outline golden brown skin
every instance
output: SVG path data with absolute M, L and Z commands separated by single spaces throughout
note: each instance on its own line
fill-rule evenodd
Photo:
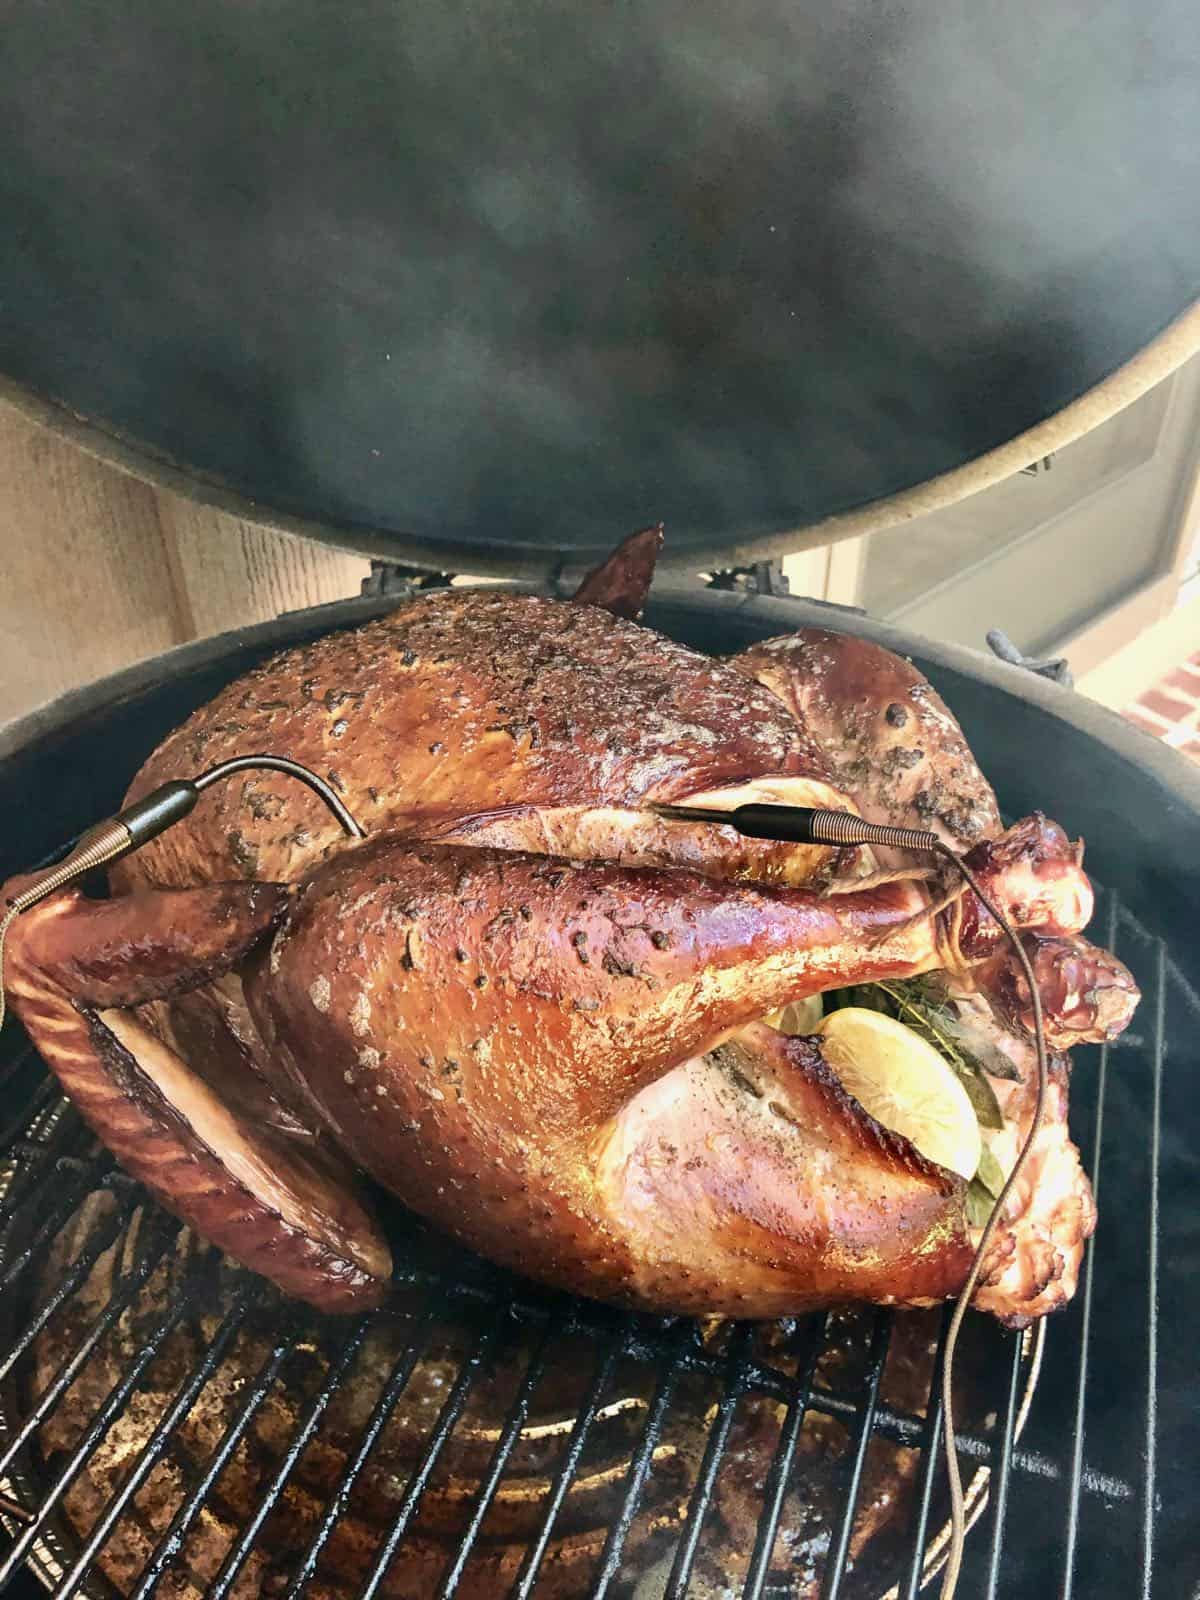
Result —
M 865 639 L 816 627 L 757 643 L 733 659 L 733 665 L 775 693 L 817 741 L 837 785 L 854 798 L 862 815 L 874 822 L 929 829 L 960 850 L 1000 833 L 1001 824 L 994 794 L 977 765 L 958 724 L 940 696 L 912 663 Z
M 810 876 L 830 860 L 829 850 L 777 846 L 663 824 L 639 810 L 648 800 L 678 800 L 762 779 L 788 779 L 810 803 L 844 805 L 819 749 L 775 696 L 733 669 L 594 607 L 499 591 L 445 590 L 414 600 L 377 622 L 283 653 L 229 686 L 165 740 L 139 773 L 127 796 L 132 801 L 168 778 L 194 774 L 228 757 L 271 751 L 308 765 L 332 783 L 369 834 L 399 826 L 423 837 L 453 829 L 472 817 L 475 840 L 581 856 L 609 853 L 614 812 L 620 825 L 622 859 L 664 859 L 719 870 L 771 873 L 771 863 L 785 863 L 794 882 Z M 345 843 L 339 827 L 320 800 L 292 780 L 263 772 L 236 777 L 208 791 L 192 816 L 120 864 L 112 875 L 117 886 L 181 886 L 235 878 L 290 881 Z M 570 836 L 546 843 L 543 827 L 570 823 Z M 490 828 L 486 814 L 515 807 L 522 811 Z
M 789 1038 L 763 1023 L 744 1027 L 707 1057 L 691 1059 L 639 1092 L 602 1135 L 597 1175 L 603 1215 L 619 1230 L 630 1251 L 638 1302 L 704 1314 L 713 1306 L 732 1315 L 764 1317 L 853 1302 L 916 1305 L 940 1301 L 961 1285 L 972 1255 L 962 1212 L 963 1181 L 924 1159 L 907 1140 L 882 1127 L 844 1090 L 825 1062 L 817 1039 Z
M 262 1035 L 310 1093 L 342 1149 L 405 1202 L 493 1259 L 556 1285 L 653 1309 L 764 1316 L 834 1300 L 942 1298 L 963 1277 L 967 1252 L 961 1181 L 928 1165 L 902 1138 L 885 1133 L 834 1085 L 814 1043 L 797 1042 L 772 1062 L 762 1044 L 730 1041 L 720 1062 L 695 1062 L 744 1024 L 792 998 L 851 979 L 903 975 L 937 962 L 928 922 L 913 923 L 911 886 L 893 884 L 834 899 L 810 892 L 725 883 L 683 872 L 582 862 L 382 838 L 314 870 L 246 986 Z M 775 1080 L 768 1115 L 731 1066 L 757 1054 Z M 649 1192 L 656 1191 L 657 1231 L 645 1228 Z
M 268 949 L 238 943 L 246 1016 L 231 999 L 234 1037 L 254 1036 L 245 1063 L 275 1063 L 268 1077 L 283 1103 L 299 1107 L 347 1156 L 416 1209 L 494 1259 L 555 1284 L 661 1311 L 716 1311 L 763 1317 L 840 1299 L 922 1303 L 954 1291 L 969 1253 L 960 1181 L 935 1169 L 837 1089 L 813 1041 L 788 1042 L 753 1019 L 818 990 L 938 968 L 945 956 L 921 885 L 900 881 L 836 893 L 729 882 L 683 870 L 564 859 L 384 834 L 313 869 L 294 896 Z M 62 1015 L 77 1023 L 87 1004 L 150 1001 L 214 974 L 213 948 L 232 960 L 230 941 L 205 925 L 203 908 L 268 890 L 236 884 L 217 890 L 147 892 L 90 907 L 73 896 L 48 924 L 52 902 L 22 928 L 18 969 L 36 975 L 36 993 L 14 992 L 38 1045 L 114 1150 L 199 1229 L 287 1288 L 328 1307 L 352 1308 L 379 1287 L 380 1274 L 315 1265 L 307 1241 L 321 1215 L 345 1212 L 336 1196 L 305 1185 L 310 1153 L 289 1157 L 255 1127 L 256 1170 L 303 1211 L 299 1261 L 291 1232 L 273 1226 L 269 1192 L 245 1221 L 226 1197 L 242 1190 L 235 1125 L 206 1136 L 181 1100 L 205 1101 L 196 1074 L 136 1022 L 105 1009 L 97 1021 L 127 1054 L 119 1062 L 101 1037 L 81 1051 L 57 1032 Z M 127 1136 L 124 1097 L 142 1105 L 146 1077 L 200 1141 L 210 1200 L 170 1189 L 181 1158 L 176 1118 L 160 1113 L 153 1140 Z M 58 981 L 69 984 L 75 1008 L 37 1009 Z M 162 1033 L 168 1047 L 187 1032 L 175 1025 Z

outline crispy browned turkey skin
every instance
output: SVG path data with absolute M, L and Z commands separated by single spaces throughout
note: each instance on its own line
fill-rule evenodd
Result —
M 759 1020 L 785 1002 L 842 985 L 956 966 L 963 1005 L 979 1006 L 1028 1076 L 1023 997 L 995 926 L 969 892 L 940 912 L 945 882 L 884 880 L 860 853 L 742 841 L 728 829 L 662 822 L 643 808 L 653 799 L 731 805 L 750 797 L 835 806 L 938 830 L 959 846 L 1031 945 L 1055 1046 L 1119 1031 L 1137 998 L 1127 972 L 1080 937 L 1092 906 L 1077 847 L 1042 817 L 1001 833 L 994 800 L 950 714 L 918 673 L 878 647 L 817 632 L 760 645 L 731 665 L 712 661 L 613 614 L 640 611 L 658 532 L 631 540 L 571 604 L 496 592 L 447 591 L 406 604 L 384 620 L 280 656 L 227 689 L 165 742 L 138 776 L 130 795 L 229 756 L 269 750 L 312 765 L 336 786 L 373 836 L 351 847 L 309 792 L 273 775 L 247 775 L 210 792 L 190 819 L 120 866 L 122 898 L 100 913 L 67 896 L 17 920 L 11 994 L 40 1048 L 103 1139 L 186 1221 L 295 1293 L 342 1308 L 377 1298 L 388 1267 L 380 1235 L 330 1146 L 461 1240 L 546 1282 L 649 1309 L 768 1316 L 839 1302 L 928 1303 L 956 1292 L 971 1257 L 961 1181 L 876 1124 L 838 1085 L 814 1040 L 788 1040 Z M 1093 1210 L 1065 1126 L 1065 1076 L 1060 1070 L 1037 1170 L 1014 1199 L 980 1302 L 1009 1319 L 1037 1315 L 1069 1296 Z M 212 909 L 241 895 L 267 896 L 250 936 L 214 933 Z M 222 879 L 293 881 L 293 895 L 247 882 L 217 890 Z M 1027 1094 L 1007 1088 L 1017 1130 Z

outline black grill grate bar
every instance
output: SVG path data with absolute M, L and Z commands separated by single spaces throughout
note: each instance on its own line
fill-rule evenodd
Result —
M 320 1556 L 334 1528 L 344 1512 L 355 1484 L 381 1433 L 409 1382 L 437 1317 L 444 1306 L 444 1297 L 435 1293 L 428 1300 L 416 1319 L 408 1344 L 396 1362 L 363 1430 L 354 1453 L 348 1462 L 287 1590 L 286 1600 L 295 1600 L 316 1571 Z
M 33 1048 L 30 1042 L 26 1041 L 17 1047 L 11 1057 L 0 1066 L 0 1092 L 4 1089 L 30 1061 L 34 1054 Z
M 493 1324 L 481 1331 L 465 1361 L 431 1431 L 424 1455 L 408 1481 L 403 1499 L 359 1596 L 359 1600 L 371 1600 L 382 1584 L 405 1536 L 438 1460 L 464 1409 L 471 1387 L 484 1363 L 489 1359 L 498 1337 L 497 1326 Z
M 1145 1467 L 1143 1480 L 1142 1589 L 1144 1600 L 1149 1600 L 1153 1576 L 1157 1441 L 1159 1185 L 1162 1086 L 1165 1055 L 1166 962 L 1164 945 L 1159 940 L 1156 950 L 1154 990 L 1149 1202 L 1149 1233 L 1147 1251 L 1147 1346 L 1145 1444 Z
M 490 1306 L 521 1321 L 540 1324 L 546 1317 L 546 1302 L 504 1293 L 503 1286 L 457 1280 L 445 1272 L 415 1268 L 395 1274 L 393 1282 L 408 1286 L 450 1290 L 461 1303 Z M 742 1379 L 746 1394 L 759 1393 L 787 1404 L 795 1395 L 795 1378 L 768 1364 L 748 1360 Z M 919 1449 L 925 1428 L 925 1417 L 880 1404 L 876 1414 L 876 1430 L 891 1442 Z M 814 1383 L 808 1399 L 808 1409 L 841 1420 L 854 1421 L 859 1409 L 861 1397 L 839 1393 Z M 640 1333 L 629 1318 L 622 1324 L 624 1354 L 654 1365 L 662 1360 L 662 1343 Z M 725 1357 L 690 1348 L 679 1359 L 683 1369 L 724 1381 Z M 601 1338 L 612 1328 L 612 1319 L 583 1304 L 572 1309 L 572 1323 L 580 1332 Z M 1055 1480 L 1062 1475 L 1056 1463 L 1017 1450 L 1013 1463 L 1019 1470 Z M 992 1454 L 992 1444 L 968 1433 L 958 1435 L 962 1452 L 986 1462 Z M 1089 1492 L 1112 1494 L 1115 1480 L 1085 1468 L 1082 1481 Z M 111 1184 L 132 1184 L 128 1176 L 116 1168 L 106 1179 Z M 1116 1484 L 1116 1493 L 1127 1494 L 1130 1487 L 1122 1482 Z
M 540 1322 L 546 1315 L 545 1303 L 515 1295 L 507 1298 L 499 1287 L 455 1280 L 444 1273 L 427 1270 L 408 1270 L 396 1275 L 394 1281 L 403 1285 L 451 1288 L 457 1300 L 493 1307 L 523 1321 Z M 879 1404 L 874 1421 L 877 1433 L 888 1441 L 916 1449 L 921 1448 L 926 1418 Z M 795 1394 L 795 1379 L 771 1366 L 748 1361 L 743 1380 L 746 1394 L 759 1393 L 788 1404 Z M 807 1409 L 852 1423 L 859 1412 L 860 1398 L 813 1385 Z M 1127 1481 L 1084 1466 L 1081 1485 L 1087 1493 L 1128 1499 L 1134 1492 Z M 1054 1482 L 1064 1475 L 1058 1462 L 1017 1448 L 1013 1455 L 1013 1467 L 1020 1472 Z M 655 1365 L 662 1359 L 662 1347 L 626 1324 L 623 1353 Z M 724 1379 L 724 1357 L 690 1349 L 681 1359 L 682 1369 Z M 994 1451 L 992 1443 L 968 1432 L 957 1435 L 960 1453 L 985 1465 L 991 1462 Z M 574 1309 L 573 1321 L 580 1331 L 600 1338 L 611 1326 L 611 1320 L 590 1314 L 590 1307 Z M 124 1181 L 124 1174 L 116 1173 L 111 1181 Z
M 9 1289 L 33 1259 L 42 1259 L 42 1248 L 52 1233 L 57 1233 L 91 1192 L 111 1186 L 115 1180 L 113 1159 L 105 1153 L 86 1165 L 64 1167 L 53 1161 L 47 1161 L 37 1181 L 18 1196 L 5 1220 L 6 1230 L 10 1230 L 23 1213 L 36 1209 L 41 1214 L 50 1195 L 61 1196 L 56 1206 L 22 1250 L 13 1254 L 0 1281 L 0 1291 Z
M 550 1541 L 555 1523 L 563 1502 L 577 1471 L 588 1437 L 595 1422 L 603 1394 L 611 1381 L 616 1364 L 627 1348 L 633 1319 L 627 1317 L 624 1322 L 612 1331 L 600 1348 L 595 1372 L 585 1400 L 579 1410 L 559 1467 L 548 1492 L 543 1516 L 536 1535 L 528 1548 L 512 1592 L 512 1600 L 529 1600 Z
M 921 1448 L 925 1420 L 880 1404 L 876 1410 L 875 1431 L 881 1438 L 914 1449 Z M 1020 1473 L 1051 1482 L 1058 1482 L 1065 1476 L 1059 1461 L 1035 1452 L 1013 1449 L 1012 1466 Z M 1085 1465 L 1082 1474 L 1082 1486 L 1086 1492 L 1110 1499 L 1131 1499 L 1134 1491 L 1129 1481 L 1099 1472 Z M 815 1389 L 809 1410 L 852 1421 L 857 1413 L 857 1402 L 846 1397 Z M 994 1465 L 997 1449 L 994 1443 L 971 1432 L 960 1431 L 955 1434 L 959 1453 L 982 1465 Z
M 866 1457 L 872 1436 L 881 1380 L 887 1356 L 893 1322 L 893 1313 L 885 1308 L 876 1312 L 868 1361 L 866 1388 L 858 1421 L 854 1455 L 842 1501 L 838 1528 L 832 1544 L 822 1584 L 822 1600 L 835 1600 L 841 1590 Z
M 30 1100 L 22 1106 L 17 1115 L 0 1129 L 0 1155 L 4 1154 L 16 1141 L 22 1137 L 35 1120 L 49 1108 L 59 1092 L 57 1081 L 48 1077 L 39 1086 Z
M 27 1511 L 23 1506 L 0 1490 L 0 1515 L 24 1525 L 32 1521 L 33 1514 Z M 6 1527 L 5 1532 L 9 1531 Z
M 31 1319 L 23 1325 L 17 1339 L 0 1362 L 0 1381 L 7 1377 L 12 1368 L 66 1301 L 72 1297 L 89 1274 L 99 1258 L 127 1229 L 142 1199 L 135 1191 L 127 1195 L 121 1207 L 115 1210 L 102 1227 L 98 1229 L 85 1248 L 50 1296 Z
M 1159 940 L 1159 954 L 1164 963 L 1166 972 L 1192 1011 L 1200 1013 L 1200 995 L 1190 982 L 1182 970 L 1166 950 L 1165 946 Z
M 16 1569 L 23 1563 L 40 1531 L 75 1478 L 91 1458 L 138 1384 L 143 1373 L 155 1358 L 162 1344 L 187 1311 L 199 1288 L 199 1283 L 193 1279 L 184 1283 L 121 1380 L 113 1386 L 84 1436 L 43 1498 L 34 1519 L 15 1542 L 0 1569 L 0 1591 L 4 1588 Z
M 681 1600 L 686 1593 L 697 1551 L 704 1520 L 713 1493 L 737 1407 L 743 1395 L 743 1373 L 754 1335 L 753 1324 L 743 1323 L 734 1332 L 727 1355 L 727 1375 L 724 1389 L 710 1429 L 698 1477 L 690 1499 L 685 1526 L 678 1545 L 662 1600 Z
M 11 1144 L 4 1158 L 6 1168 L 16 1177 L 28 1169 L 31 1164 L 40 1168 L 49 1158 L 47 1143 L 33 1137 L 23 1136 Z M 5 1199 L 0 1200 L 0 1216 L 8 1208 L 8 1195 L 10 1191 L 6 1191 Z
M 517 1395 L 502 1425 L 502 1430 L 476 1497 L 467 1526 L 459 1542 L 453 1561 L 438 1590 L 438 1600 L 444 1600 L 456 1591 L 511 1454 L 525 1425 L 533 1394 L 543 1374 L 551 1347 L 562 1333 L 562 1315 L 550 1320 L 536 1346 Z
M 131 1600 L 146 1600 L 157 1587 L 164 1572 L 181 1547 L 193 1522 L 206 1502 L 213 1485 L 224 1469 L 274 1384 L 299 1335 L 295 1328 L 274 1346 L 244 1396 L 242 1403 L 215 1449 L 206 1467 L 179 1508 L 149 1559 Z
M 63 1098 L 38 1127 L 12 1142 L 0 1161 L 4 1171 L 0 1181 L 4 1186 L 0 1199 L 0 1220 L 16 1214 L 23 1205 L 28 1191 L 44 1180 L 48 1169 L 55 1166 L 62 1170 L 80 1170 L 85 1163 L 77 1157 L 68 1157 L 65 1153 L 78 1138 L 79 1120 Z M 93 1163 L 108 1153 L 96 1148 L 90 1158 Z
M 1008 1390 L 1004 1414 L 998 1460 L 993 1470 L 990 1485 L 990 1518 L 991 1528 L 986 1589 L 986 1600 L 996 1600 L 1003 1552 L 1010 1472 L 1012 1463 L 1016 1418 L 1021 1399 L 1023 1371 L 1022 1349 L 1023 1335 L 1017 1334 L 1012 1337 Z
M 221 1600 L 229 1591 L 249 1556 L 259 1532 L 278 1499 L 298 1460 L 316 1431 L 327 1408 L 359 1350 L 373 1317 L 373 1313 L 358 1320 L 340 1346 L 336 1358 L 331 1361 L 325 1378 L 306 1410 L 291 1440 L 280 1465 L 238 1539 L 228 1552 L 207 1593 L 209 1600 Z
M 1073 1422 L 1064 1541 L 1064 1566 L 1061 1600 L 1070 1600 L 1074 1590 L 1075 1565 L 1078 1541 L 1086 1426 L 1086 1410 L 1096 1241 L 1094 1237 L 1086 1244 L 1080 1296 L 1081 1307 L 1075 1390 L 1075 1413 Z M 1094 1196 L 1098 1209 L 1100 1204 L 1102 1143 L 1110 1048 L 1106 1042 L 1100 1047 L 1097 1071 L 1096 1098 L 1088 1166 Z M 1118 902 L 1115 893 L 1108 896 L 1105 947 L 1117 955 Z
M 110 1300 L 102 1313 L 69 1357 L 63 1362 L 58 1371 L 0 1455 L 0 1474 L 7 1471 L 16 1455 L 51 1412 L 82 1370 L 99 1342 L 132 1301 L 164 1255 L 179 1224 L 174 1224 L 160 1248 L 146 1253 Z
M 209 1381 L 254 1304 L 260 1299 L 265 1285 L 261 1282 L 250 1281 L 242 1287 L 200 1361 L 178 1390 L 176 1396 L 151 1433 L 126 1479 L 110 1498 L 72 1567 L 56 1590 L 56 1600 L 69 1600 L 84 1580 L 91 1562 L 108 1537 L 126 1506 L 159 1461 L 176 1429 Z
M 625 1545 L 641 1499 L 663 1423 L 683 1369 L 683 1358 L 687 1347 L 695 1338 L 694 1328 L 685 1320 L 676 1329 L 669 1346 L 659 1358 L 660 1374 L 652 1401 L 627 1473 L 621 1504 L 607 1535 L 591 1590 L 591 1600 L 603 1600 L 619 1570 Z
M 1010 1466 L 1021 1474 L 1051 1484 L 1063 1482 L 1065 1474 L 1060 1462 L 1041 1453 L 1014 1448 Z M 1108 1501 L 1132 1501 L 1135 1496 L 1134 1486 L 1127 1480 L 1085 1466 L 1082 1479 L 1084 1491 Z M 994 1467 L 998 1454 L 996 1444 L 983 1442 L 976 1435 L 955 1433 L 959 1454 L 977 1464 Z
M 940 1451 L 943 1421 L 943 1412 L 941 1388 L 946 1344 L 953 1313 L 953 1304 L 949 1303 L 944 1310 L 935 1362 L 926 1406 L 926 1426 L 921 1448 L 923 1452 L 912 1545 L 912 1552 L 900 1600 L 917 1600 L 924 1572 L 929 1519 L 934 1485 L 940 1475 L 941 1463 Z
M 801 1374 L 793 1388 L 764 1490 L 763 1503 L 758 1520 L 755 1545 L 743 1591 L 743 1600 L 759 1600 L 768 1574 L 777 1530 L 792 1464 L 811 1396 L 816 1367 L 823 1349 L 829 1318 L 828 1312 L 811 1318 L 801 1326 L 798 1341 L 801 1352 Z

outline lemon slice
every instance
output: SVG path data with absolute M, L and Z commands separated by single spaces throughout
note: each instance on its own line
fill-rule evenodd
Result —
M 792 1002 L 766 1016 L 763 1020 L 770 1026 L 790 1036 L 807 1036 L 816 1032 L 823 1016 L 823 1002 L 819 994 Z
M 903 1023 L 865 1008 L 848 1008 L 832 1013 L 818 1028 L 827 1062 L 850 1094 L 882 1125 L 905 1136 L 929 1160 L 970 1180 L 980 1162 L 982 1143 L 977 1119 L 967 1093 L 949 1065 L 930 1044 Z

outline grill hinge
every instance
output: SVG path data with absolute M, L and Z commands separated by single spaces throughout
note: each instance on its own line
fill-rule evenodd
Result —
M 1038 675 L 1067 688 L 1074 688 L 1073 674 L 1065 657 L 1051 658 L 1040 660 L 1025 655 L 1001 629 L 990 629 L 986 635 L 987 643 L 996 657 L 1007 663 L 1022 667 Z
M 766 596 L 780 597 L 790 595 L 790 582 L 783 572 L 781 559 L 776 558 L 744 566 L 713 570 L 707 576 L 707 586 L 720 590 L 748 592 Z
M 372 559 L 370 573 L 361 583 L 361 594 L 365 597 L 392 597 L 402 600 L 418 593 L 450 587 L 452 574 L 423 569 L 386 561 Z
M 742 567 L 715 570 L 707 574 L 705 580 L 708 587 L 775 598 L 792 598 L 839 613 L 860 616 L 867 614 L 864 608 L 825 600 L 815 596 L 793 594 L 789 580 L 784 574 L 781 559 L 776 558 Z

